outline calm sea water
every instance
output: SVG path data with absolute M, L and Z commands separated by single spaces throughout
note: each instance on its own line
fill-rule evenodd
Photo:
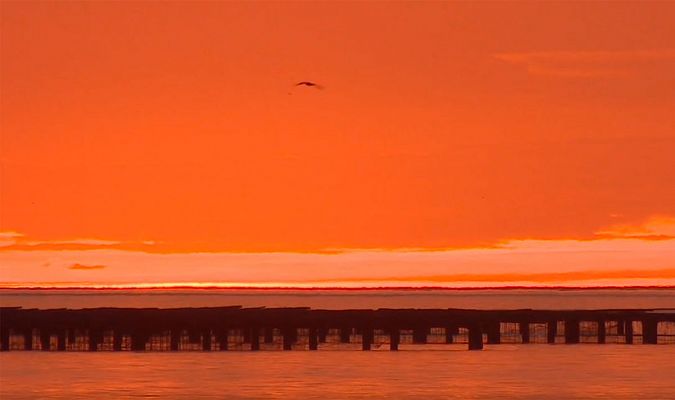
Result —
M 187 399 L 345 399 L 387 398 L 396 399 L 512 399 L 675 399 L 675 346 L 619 345 L 500 345 L 486 347 L 485 351 L 402 351 L 398 352 L 324 351 L 197 353 L 53 353 L 10 352 L 0 355 L 0 399 L 13 399 L 156 398 Z
M 397 290 L 311 290 L 152 290 L 121 291 L 63 290 L 22 291 L 0 289 L 0 306 L 20 306 L 28 308 L 136 307 L 207 307 L 237 305 L 248 307 L 308 307 L 325 309 L 392 308 L 460 308 L 483 309 L 574 309 L 675 308 L 675 289 L 534 290 L 417 290 L 413 291 Z

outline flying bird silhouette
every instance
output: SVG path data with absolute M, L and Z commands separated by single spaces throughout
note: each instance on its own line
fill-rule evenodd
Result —
M 317 89 L 323 89 L 323 86 L 320 85 L 316 83 L 309 81 L 302 81 L 297 83 L 296 82 L 295 86 L 302 86 L 313 87 Z

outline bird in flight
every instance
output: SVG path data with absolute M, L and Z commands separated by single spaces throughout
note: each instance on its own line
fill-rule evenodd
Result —
M 296 82 L 295 86 L 302 86 L 313 87 L 317 89 L 323 89 L 323 86 L 320 85 L 314 82 L 308 81 L 302 81 L 297 83 Z

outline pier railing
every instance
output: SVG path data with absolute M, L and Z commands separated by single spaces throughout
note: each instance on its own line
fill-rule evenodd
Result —
M 517 343 L 593 343 L 660 344 L 675 343 L 675 310 L 529 310 L 400 309 L 354 310 L 315 310 L 308 308 L 246 308 L 234 307 L 160 309 L 142 308 L 51 309 L 47 310 L 8 307 L 0 308 L 0 350 L 85 351 L 170 351 L 191 350 L 218 351 L 242 349 L 255 351 L 277 346 L 285 350 L 300 349 L 316 350 L 329 343 L 360 345 L 363 350 L 384 346 L 397 351 L 402 344 L 453 343 L 466 343 L 470 350 L 482 349 L 484 344 Z

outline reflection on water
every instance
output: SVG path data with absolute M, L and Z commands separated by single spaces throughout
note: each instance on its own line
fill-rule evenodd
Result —
M 200 398 L 271 399 L 339 399 L 391 398 L 402 399 L 435 398 L 558 398 L 669 399 L 675 392 L 675 381 L 672 377 L 675 349 L 669 346 L 582 345 L 500 345 L 487 347 L 483 352 L 467 352 L 462 345 L 454 351 L 349 352 L 304 352 L 134 353 L 72 353 L 12 352 L 0 354 L 0 395 L 1 399 L 144 398 L 156 397 L 186 399 Z

